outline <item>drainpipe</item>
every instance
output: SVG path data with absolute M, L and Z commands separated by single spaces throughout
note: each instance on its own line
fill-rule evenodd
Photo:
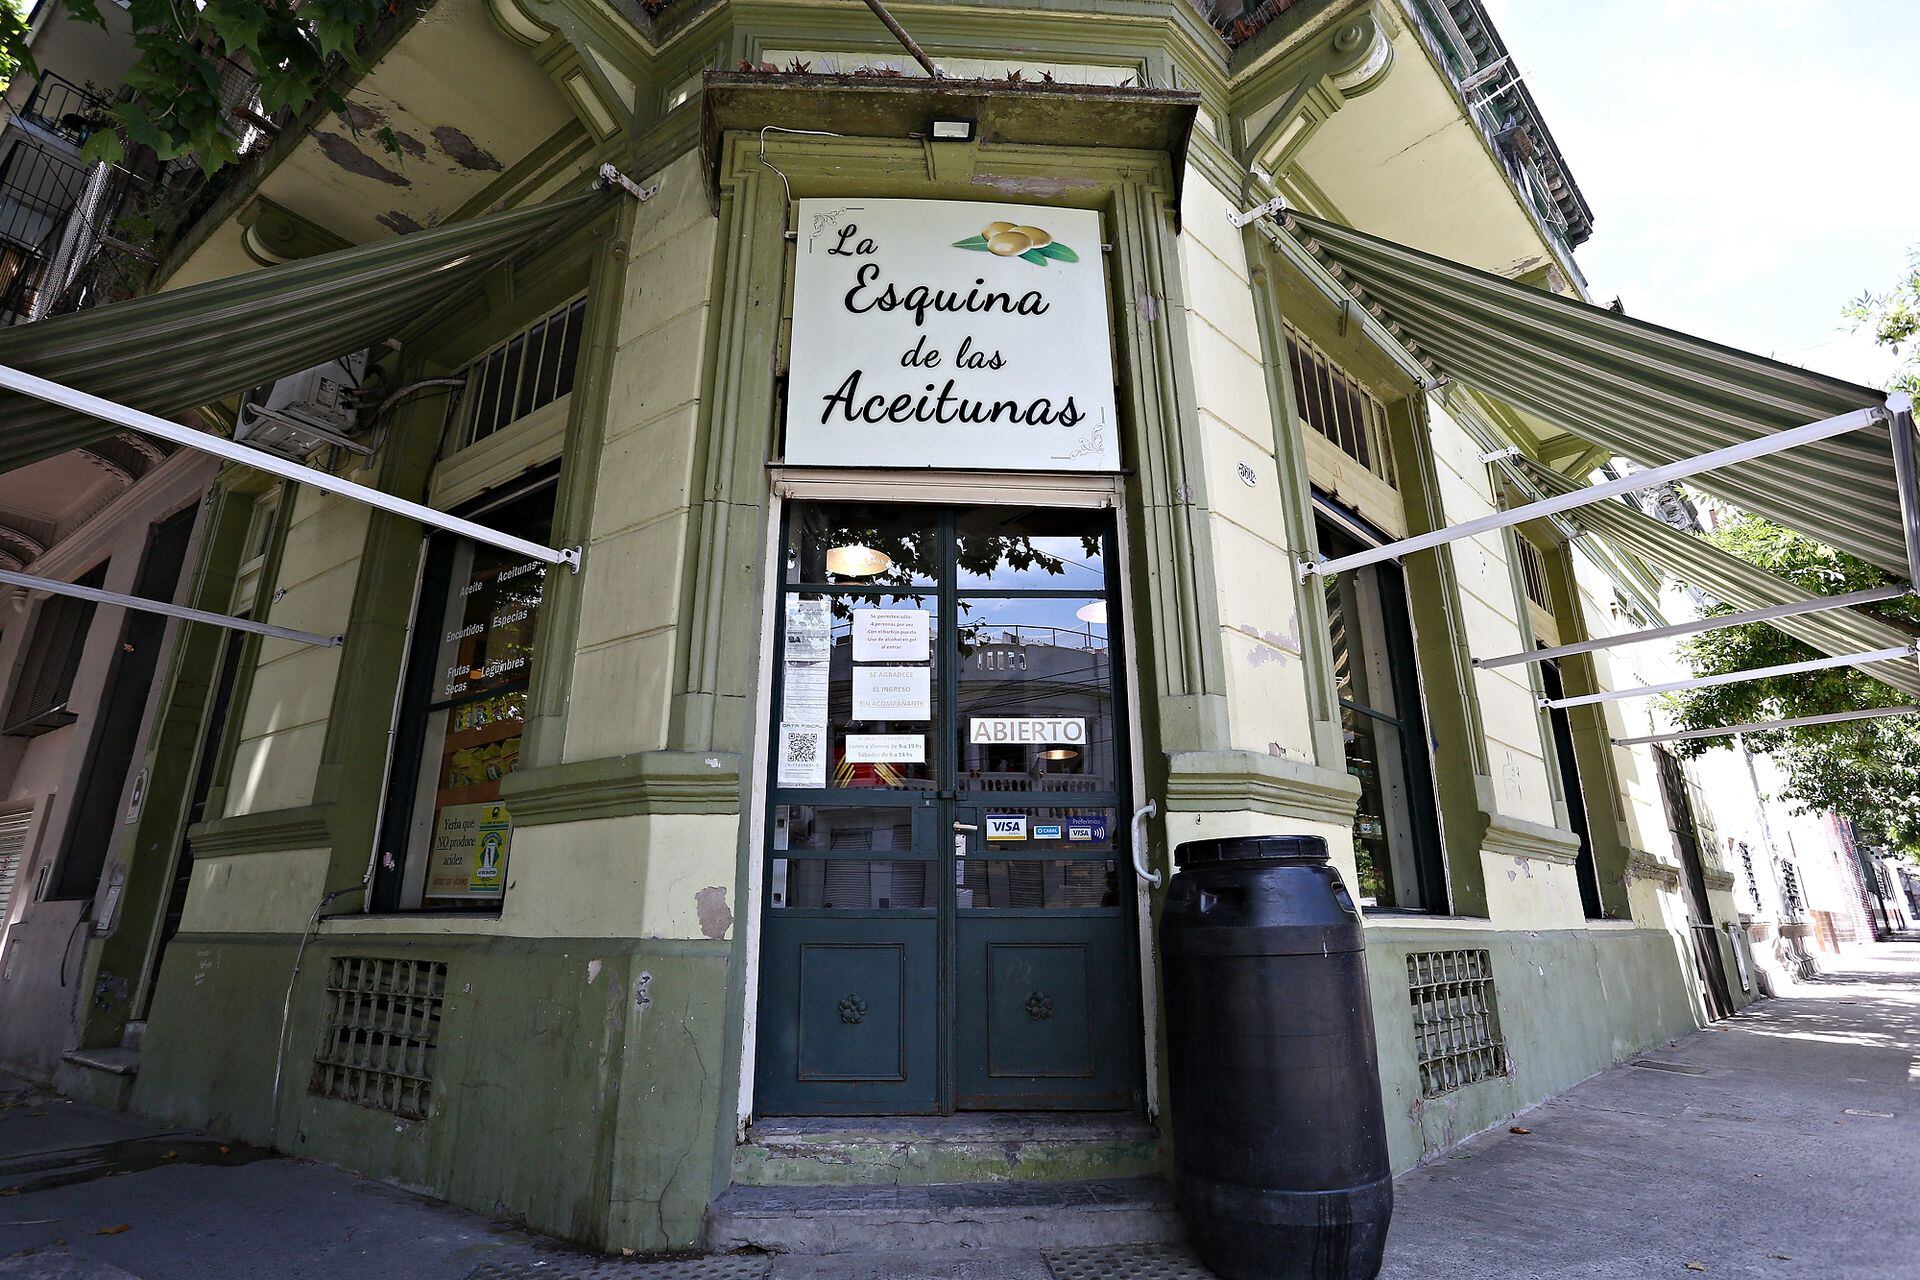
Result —
M 270 1107 L 268 1147 L 273 1148 L 277 1142 L 278 1116 L 292 1001 L 306 948 L 317 927 L 322 911 L 337 898 L 356 892 L 365 892 L 373 872 L 371 866 L 358 884 L 327 892 L 316 904 L 298 947 L 286 990 L 279 1032 Z

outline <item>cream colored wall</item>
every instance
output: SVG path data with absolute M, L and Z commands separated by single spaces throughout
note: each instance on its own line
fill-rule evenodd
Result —
M 1495 804 L 1502 814 L 1552 826 L 1556 818 L 1535 697 L 1524 668 L 1475 669 L 1473 677 L 1485 734 Z M 1468 650 L 1474 657 L 1493 657 L 1534 647 L 1530 623 L 1521 621 L 1505 537 L 1495 533 L 1460 540 L 1451 544 Z M 1491 514 L 1497 509 L 1486 465 L 1479 460 L 1481 447 L 1434 397 L 1429 400 L 1430 436 L 1442 503 L 1448 523 L 1459 523 Z M 1506 879 L 1506 868 L 1489 866 L 1489 886 Z
M 262 642 L 245 705 L 229 784 L 226 817 L 300 807 L 311 802 L 342 650 L 268 638 Z M 264 610 L 264 621 L 323 634 L 339 634 L 346 629 L 369 522 L 368 506 L 303 486 L 297 492 L 273 599 Z
M 1281 488 L 1273 448 L 1273 415 L 1244 243 L 1226 217 L 1236 206 L 1197 171 L 1190 170 L 1184 187 L 1180 249 L 1188 343 L 1197 400 L 1215 559 L 1214 580 L 1223 635 L 1230 739 L 1232 747 L 1310 763 L 1315 759 L 1292 583 L 1297 561 L 1289 552 Z M 1251 470 L 1251 484 L 1241 476 L 1242 466 Z
M 181 927 L 182 933 L 298 933 L 305 929 L 316 904 L 327 889 L 325 882 L 330 862 L 330 851 L 324 848 L 196 857 Z
M 698 153 L 691 153 L 645 181 L 662 183 L 660 194 L 638 209 L 631 241 L 606 417 L 595 510 L 585 557 L 583 602 L 565 749 L 566 760 L 590 759 L 665 746 L 706 343 L 717 221 L 708 210 Z

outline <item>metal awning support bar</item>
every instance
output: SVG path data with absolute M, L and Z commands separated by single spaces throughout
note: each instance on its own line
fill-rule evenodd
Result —
M 555 549 L 491 529 L 481 525 L 330 474 L 85 392 L 0 364 L 0 386 L 164 440 L 326 491 L 548 564 L 564 564 L 577 573 L 580 563 L 579 548 Z
M 1751 623 L 1896 599 L 1912 594 L 1912 588 L 1901 584 L 1860 590 L 1836 596 L 1790 602 L 1626 633 L 1472 661 L 1475 667 L 1487 669 L 1549 661 L 1568 656 L 1622 647 L 1644 642 L 1718 630 Z
M 1303 580 L 1315 575 L 1330 575 L 1397 558 L 1451 542 L 1557 514 L 1600 501 L 1867 427 L 1890 418 L 1887 407 L 1870 406 L 1647 470 L 1572 493 L 1559 495 L 1339 558 L 1303 564 L 1300 571 Z
M 234 630 L 323 647 L 340 647 L 344 641 L 341 635 L 327 636 L 150 599 L 7 570 L 0 570 L 0 584 L 88 600 L 93 602 L 149 612 Z
M 1544 708 L 1558 709 L 1743 682 L 1772 677 L 1867 663 L 1913 657 L 1920 653 L 1920 642 L 1911 642 L 1902 645 L 1772 666 L 1647 686 L 1555 699 L 1542 699 L 1539 705 Z
M 1920 713 L 1920 705 L 1907 704 L 1760 722 L 1754 722 L 1716 728 L 1688 730 L 1636 737 L 1611 739 L 1614 746 L 1629 746 L 1735 735 L 1907 715 Z

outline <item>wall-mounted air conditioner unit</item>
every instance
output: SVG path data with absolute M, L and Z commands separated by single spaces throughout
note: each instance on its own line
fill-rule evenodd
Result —
M 362 425 L 360 394 L 369 366 L 369 353 L 362 351 L 309 369 L 245 394 L 236 421 L 234 439 L 291 459 L 303 460 L 324 446 L 335 446 L 365 457 L 372 450 L 354 438 Z

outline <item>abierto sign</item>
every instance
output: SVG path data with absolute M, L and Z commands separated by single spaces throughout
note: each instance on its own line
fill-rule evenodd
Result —
M 797 465 L 1087 471 L 1118 471 L 1120 458 L 1099 215 L 1090 211 L 954 200 L 800 200 L 784 460 Z

